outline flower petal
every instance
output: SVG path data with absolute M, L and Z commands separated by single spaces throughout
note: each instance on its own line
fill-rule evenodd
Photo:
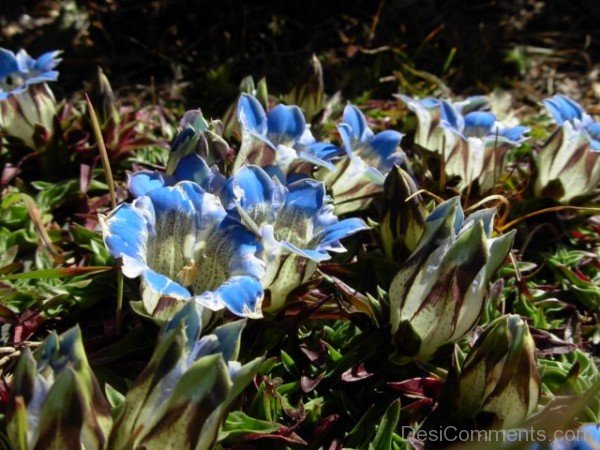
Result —
M 162 173 L 151 171 L 140 171 L 130 175 L 128 182 L 128 189 L 134 197 L 140 197 L 145 195 L 155 189 L 163 187 L 167 184 Z
M 267 118 L 267 123 L 268 135 L 270 139 L 275 145 L 297 141 L 302 137 L 306 129 L 306 122 L 301 110 L 298 106 L 290 106 L 279 104 L 269 111 Z
M 322 249 L 337 251 L 342 250 L 339 245 L 339 241 L 351 235 L 370 228 L 361 218 L 350 218 L 342 220 L 327 227 L 322 235 L 318 236 L 318 248 L 324 248 Z
M 293 183 L 288 186 L 288 195 L 286 196 L 284 209 L 294 209 L 300 211 L 307 217 L 312 217 L 317 214 L 324 204 L 326 196 L 325 186 L 322 182 L 310 179 L 303 179 Z
M 578 103 L 563 95 L 558 94 L 542 101 L 542 102 L 559 126 L 565 121 L 582 120 L 583 116 L 585 113 L 583 108 Z
M 207 308 L 217 311 L 226 308 L 233 313 L 239 316 L 253 318 L 262 318 L 261 306 L 264 295 L 264 291 L 262 285 L 256 278 L 249 276 L 233 276 L 226 281 L 213 291 L 207 291 L 194 297 L 195 301 Z
M 343 114 L 342 124 L 345 124 L 349 126 L 350 136 L 354 139 L 364 142 L 374 135 L 368 126 L 365 116 L 357 107 L 349 103 L 345 108 Z
M 382 163 L 384 163 L 390 159 L 396 152 L 404 135 L 394 130 L 385 130 L 375 135 L 370 141 L 370 146 L 379 157 Z
M 494 125 L 496 118 L 493 113 L 478 111 L 474 111 L 464 115 L 464 135 L 468 137 L 485 137 L 490 131 Z
M 185 288 L 164 275 L 148 268 L 142 274 L 142 279 L 143 289 L 149 289 L 159 298 L 163 296 L 170 297 L 183 300 L 192 298 L 190 292 Z
M 123 264 L 122 269 L 125 276 L 132 278 L 139 276 L 146 267 L 146 244 L 149 234 L 152 230 L 152 206 L 147 198 L 143 197 L 131 204 L 121 204 L 108 217 L 100 216 L 100 221 L 105 245 L 114 258 L 123 258 Z
M 266 135 L 267 131 L 267 116 L 260 102 L 254 97 L 248 94 L 242 94 L 238 102 L 237 113 L 240 124 L 244 130 L 251 133 L 255 133 L 259 135 Z
M 9 75 L 15 73 L 19 73 L 19 66 L 16 57 L 14 53 L 4 48 L 0 48 L 0 79 L 4 78 Z

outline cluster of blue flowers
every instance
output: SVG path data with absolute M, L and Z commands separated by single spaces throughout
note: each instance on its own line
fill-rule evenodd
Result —
M 122 260 L 123 274 L 132 278 L 141 277 L 143 302 L 148 312 L 152 312 L 162 297 L 195 302 L 203 308 L 214 311 L 226 308 L 237 316 L 260 318 L 263 310 L 275 311 L 282 307 L 288 294 L 313 275 L 319 262 L 329 259 L 331 253 L 346 251 L 340 240 L 369 227 L 359 218 L 338 219 L 323 182 L 311 177 L 314 166 L 336 172 L 335 162 L 345 154 L 333 144 L 316 142 L 299 108 L 295 106 L 277 105 L 267 114 L 253 96 L 243 95 L 239 100 L 238 117 L 242 133 L 241 149 L 228 176 L 224 166 L 216 163 L 219 155 L 199 155 L 189 143 L 194 141 L 193 135 L 207 133 L 209 123 L 198 118 L 185 121 L 182 131 L 174 140 L 172 155 L 177 155 L 178 161 L 172 165 L 172 172 L 142 171 L 131 174 L 128 187 L 135 198 L 132 203 L 124 203 L 101 221 L 106 246 L 114 257 Z M 373 136 L 359 110 L 350 106 L 354 122 L 340 126 L 348 129 L 344 142 L 390 169 L 400 155 L 398 132 L 386 132 Z M 269 292 L 267 305 L 262 305 L 265 290 Z M 385 176 L 379 173 L 381 184 Z

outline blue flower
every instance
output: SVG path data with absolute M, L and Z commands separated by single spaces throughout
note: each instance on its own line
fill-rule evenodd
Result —
M 441 125 L 444 127 L 457 134 L 464 139 L 475 138 L 483 140 L 485 143 L 504 142 L 516 145 L 527 139 L 526 134 L 530 131 L 528 127 L 517 125 L 519 126 L 509 127 L 496 120 L 495 114 L 484 111 L 471 111 L 463 116 L 451 103 L 442 100 L 441 113 Z
M 169 297 L 181 300 L 194 300 L 200 305 L 211 310 L 228 309 L 239 316 L 260 317 L 263 289 L 259 280 L 264 275 L 264 265 L 256 255 L 261 248 L 251 232 L 229 217 L 217 197 L 204 191 L 196 183 L 185 181 L 170 187 L 158 187 L 137 198 L 131 204 L 123 203 L 106 217 L 100 217 L 105 244 L 114 258 L 122 258 L 122 269 L 125 276 L 132 278 L 142 277 L 142 296 L 145 308 L 149 313 L 153 312 L 160 298 Z
M 366 207 L 376 194 L 382 191 L 385 178 L 394 165 L 400 165 L 405 161 L 405 156 L 399 146 L 403 134 L 393 130 L 386 130 L 376 134 L 370 129 L 362 112 L 355 106 L 350 104 L 345 107 L 341 124 L 338 129 L 344 145 L 345 154 L 337 163 L 334 172 L 320 172 L 320 177 L 332 194 L 337 214 L 342 214 Z
M 508 126 L 501 122 L 496 120 L 496 116 L 491 112 L 475 110 L 463 115 L 456 106 L 446 101 L 442 101 L 440 108 L 441 114 L 440 127 L 447 131 L 444 135 L 443 156 L 445 163 L 445 171 L 448 176 L 461 178 L 457 187 L 460 191 L 477 181 L 480 192 L 487 192 L 493 189 L 504 168 L 504 158 L 509 148 L 518 145 L 526 140 L 529 128 L 522 126 Z
M 440 126 L 443 101 L 437 98 L 429 97 L 419 100 L 400 94 L 395 96 L 404 103 L 417 117 L 417 125 L 414 138 L 414 143 L 428 150 L 443 153 L 443 147 L 448 138 Z M 447 111 L 448 115 L 447 120 L 453 124 L 459 121 L 458 115 L 460 114 L 478 110 L 488 107 L 489 103 L 489 99 L 485 96 L 473 96 L 461 101 L 451 103 L 453 108 Z
M 345 248 L 341 244 L 340 240 L 357 232 L 368 228 L 362 219 L 354 218 L 339 220 L 333 212 L 333 206 L 329 204 L 323 183 L 307 178 L 283 186 L 277 179 L 272 179 L 262 168 L 255 166 L 244 166 L 225 185 L 222 192 L 222 201 L 231 216 L 242 222 L 260 238 L 263 248 L 261 257 L 266 264 L 266 274 L 262 279 L 263 285 L 270 291 L 270 302 L 265 309 L 273 311 L 282 307 L 289 292 L 310 278 L 315 272 L 317 263 L 331 258 L 330 252 L 344 252 Z
M 147 194 L 151 191 L 158 188 L 168 186 L 173 186 L 179 182 L 184 181 L 191 181 L 197 184 L 205 191 L 211 193 L 215 193 L 219 191 L 225 180 L 225 178 L 216 166 L 209 167 L 202 157 L 195 153 L 191 153 L 180 159 L 175 168 L 173 174 L 171 174 L 155 171 L 144 170 L 133 173 L 129 176 L 128 187 L 134 197 L 139 197 Z
M 4 100 L 11 94 L 17 95 L 25 91 L 29 86 L 50 81 L 56 81 L 58 77 L 58 71 L 54 70 L 61 60 L 58 57 L 59 51 L 46 52 L 36 59 L 28 55 L 26 51 L 21 50 L 16 54 L 9 50 L 0 47 L 0 100 Z
M 332 144 L 317 142 L 311 133 L 302 112 L 298 106 L 276 105 L 267 114 L 256 98 L 248 94 L 242 94 L 238 103 L 238 118 L 242 131 L 242 144 L 233 166 L 234 173 L 246 164 L 252 164 L 260 166 L 272 175 L 276 176 L 283 182 L 288 182 L 303 177 L 310 176 L 313 166 L 323 167 L 329 170 L 333 169 L 331 159 L 340 153 L 338 148 Z
M 560 94 L 558 94 L 546 99 L 542 102 L 559 126 L 563 126 L 565 123 L 569 123 L 575 130 L 582 132 L 589 143 L 592 150 L 596 151 L 600 151 L 600 122 L 595 122 L 589 114 L 585 111 L 581 105 L 569 98 Z

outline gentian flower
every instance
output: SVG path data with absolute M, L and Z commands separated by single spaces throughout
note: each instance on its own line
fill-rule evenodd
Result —
M 567 202 L 576 197 L 588 195 L 592 193 L 600 181 L 600 122 L 594 122 L 590 115 L 576 102 L 563 95 L 557 95 L 542 101 L 559 127 L 544 146 L 536 158 L 537 172 L 538 176 L 535 185 L 536 195 L 548 195 L 562 202 Z
M 414 139 L 414 143 L 425 149 L 436 152 L 443 153 L 444 140 L 454 140 L 452 135 L 446 136 L 446 130 L 440 126 L 441 118 L 441 110 L 442 100 L 432 97 L 428 97 L 418 100 L 402 94 L 395 95 L 395 97 L 402 101 L 417 117 L 417 124 Z M 461 101 L 452 103 L 454 110 L 458 113 L 466 113 L 487 107 L 489 103 L 489 99 L 485 96 L 473 96 Z
M 525 141 L 529 128 L 520 125 L 509 127 L 498 121 L 493 113 L 482 111 L 471 111 L 463 116 L 451 103 L 442 100 L 441 109 L 441 125 L 457 137 L 456 141 L 451 141 L 444 150 L 445 167 L 447 175 L 458 176 L 462 179 L 457 188 L 463 189 L 477 181 L 481 192 L 486 192 L 494 188 L 495 182 L 504 168 L 504 158 L 508 149 Z
M 284 183 L 311 175 L 313 166 L 318 166 L 333 171 L 333 166 L 330 160 L 340 153 L 338 148 L 332 144 L 316 142 L 299 107 L 297 106 L 277 105 L 267 113 L 255 97 L 243 93 L 238 102 L 238 118 L 242 131 L 242 143 L 233 166 L 234 173 L 245 165 L 252 164 L 261 167 L 273 176 L 277 176 Z
M 192 110 L 186 112 L 180 122 L 180 130 L 174 139 L 171 146 L 171 152 L 165 174 L 157 171 L 142 170 L 130 175 L 128 185 L 130 192 L 136 197 L 142 196 L 154 189 L 165 186 L 172 186 L 181 181 L 192 181 L 196 183 L 206 191 L 212 193 L 218 192 L 226 179 L 222 173 L 228 157 L 229 147 L 220 135 L 222 131 L 220 123 L 213 121 L 209 123 L 204 118 L 200 110 Z
M 217 197 L 204 191 L 196 183 L 185 181 L 170 187 L 159 187 L 136 199 L 131 203 L 121 204 L 106 217 L 101 216 L 100 221 L 106 247 L 115 258 L 121 258 L 123 274 L 130 278 L 142 277 L 142 302 L 148 314 L 154 312 L 159 300 L 163 297 L 169 297 L 184 301 L 194 301 L 210 310 L 228 309 L 235 314 L 253 318 L 260 317 L 263 289 L 259 280 L 264 275 L 264 265 L 256 255 L 260 248 L 253 235 L 240 224 L 228 217 Z
M 48 52 L 35 59 L 22 50 L 16 54 L 0 47 L 0 128 L 9 136 L 19 139 L 31 147 L 35 147 L 34 133 L 36 125 L 41 127 L 49 133 L 52 129 L 52 123 L 56 110 L 56 102 L 53 94 L 46 84 L 47 81 L 56 81 L 58 73 L 55 69 L 60 61 L 58 57 L 59 51 Z
M 309 279 L 316 271 L 317 263 L 330 259 L 330 252 L 341 252 L 345 251 L 339 240 L 368 227 L 362 219 L 354 218 L 339 221 L 333 212 L 333 206 L 329 204 L 323 183 L 307 178 L 283 186 L 277 179 L 273 179 L 258 166 L 244 166 L 225 185 L 222 192 L 222 200 L 231 215 L 241 221 L 260 238 L 263 249 L 260 256 L 266 264 L 266 272 L 262 280 L 263 286 L 270 291 L 270 302 L 264 310 L 275 311 L 282 307 L 290 291 Z
M 0 100 L 6 100 L 11 94 L 17 95 L 25 91 L 29 86 L 50 81 L 56 81 L 58 77 L 58 71 L 54 70 L 60 62 L 59 55 L 59 51 L 46 52 L 36 59 L 32 58 L 25 50 L 21 50 L 16 54 L 9 50 L 0 47 Z
M 403 135 L 395 130 L 386 130 L 376 134 L 370 129 L 362 112 L 355 106 L 350 104 L 345 107 L 342 122 L 338 127 L 344 146 L 345 154 L 337 163 L 334 172 L 320 172 L 320 177 L 333 195 L 336 214 L 342 214 L 366 207 L 375 195 L 382 192 L 385 178 L 392 168 L 403 163 L 405 158 L 404 153 L 398 148 Z

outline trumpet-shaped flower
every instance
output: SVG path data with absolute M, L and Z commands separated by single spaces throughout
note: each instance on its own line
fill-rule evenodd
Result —
M 481 192 L 485 192 L 493 189 L 495 182 L 504 168 L 504 161 L 507 150 L 511 147 L 518 145 L 527 139 L 528 128 L 520 125 L 509 127 L 498 121 L 493 113 L 482 111 L 471 111 L 463 116 L 451 103 L 443 101 L 441 105 L 441 125 L 457 138 L 449 141 L 444 150 L 445 167 L 447 175 L 460 177 L 461 181 L 457 188 L 462 189 L 477 181 Z
M 334 171 L 328 172 L 322 172 L 320 177 L 331 192 L 334 200 L 335 210 L 338 215 L 366 207 L 375 195 L 382 192 L 385 178 L 392 168 L 403 163 L 405 158 L 404 153 L 398 148 L 403 135 L 395 130 L 386 130 L 376 134 L 370 129 L 363 113 L 355 105 L 347 105 L 344 110 L 342 122 L 338 127 L 344 146 L 345 154 L 337 163 Z
M 224 186 L 222 196 L 226 209 L 234 216 L 238 218 L 260 238 L 263 245 L 261 257 L 266 264 L 266 273 L 262 280 L 263 284 L 270 291 L 270 304 L 264 309 L 274 311 L 282 307 L 289 292 L 312 276 L 316 269 L 318 263 L 330 258 L 330 252 L 345 252 L 340 240 L 367 227 L 362 219 L 354 218 L 339 221 L 333 212 L 333 206 L 329 204 L 323 183 L 310 179 L 302 179 L 284 186 L 276 179 L 272 179 L 264 170 L 256 166 L 244 166 Z
M 402 94 L 395 95 L 395 97 L 402 101 L 417 117 L 417 124 L 414 139 L 414 143 L 425 149 L 436 152 L 443 153 L 443 147 L 450 145 L 450 141 L 454 140 L 452 135 L 448 136 L 446 130 L 440 126 L 442 118 L 441 110 L 442 100 L 435 98 L 429 97 L 419 100 Z M 453 108 L 450 112 L 454 112 L 455 114 L 466 113 L 484 108 L 488 105 L 489 99 L 485 96 L 474 96 L 461 101 L 452 103 Z
M 250 164 L 260 166 L 272 175 L 276 176 L 283 182 L 293 181 L 302 177 L 310 176 L 313 166 L 318 166 L 330 170 L 334 169 L 330 160 L 339 153 L 339 149 L 332 144 L 317 142 L 311 133 L 303 114 L 298 106 L 277 105 L 267 113 L 256 98 L 248 94 L 242 94 L 238 103 L 238 118 L 242 131 L 242 144 L 233 166 L 233 172 L 239 171 L 244 165 Z
M 253 235 L 240 224 L 228 217 L 217 197 L 204 191 L 196 183 L 185 181 L 170 187 L 159 187 L 136 199 L 131 204 L 123 203 L 106 217 L 100 217 L 105 244 L 114 258 L 122 258 L 122 269 L 125 276 L 132 278 L 142 277 L 142 297 L 145 309 L 152 314 L 161 297 L 169 297 L 186 301 L 194 301 L 211 310 L 226 308 L 238 316 L 260 317 L 263 289 L 259 280 L 264 275 L 264 265 L 256 255 L 260 247 Z
M 537 174 L 535 189 L 537 195 L 549 195 L 561 201 L 566 202 L 576 197 L 589 194 L 597 187 L 600 180 L 600 122 L 594 122 L 590 115 L 577 103 L 563 95 L 556 95 L 543 102 L 559 127 L 544 146 L 536 158 Z

